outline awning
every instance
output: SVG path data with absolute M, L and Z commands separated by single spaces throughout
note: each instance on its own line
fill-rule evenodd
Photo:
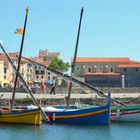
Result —
M 9 84 L 11 82 L 8 80 L 4 79 L 3 82 L 5 84 Z
M 26 81 L 31 84 L 34 82 L 31 80 Z

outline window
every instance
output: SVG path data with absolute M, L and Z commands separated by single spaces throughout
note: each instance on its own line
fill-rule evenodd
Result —
M 77 70 L 80 70 L 79 66 L 78 68 L 77 66 Z
M 110 71 L 113 72 L 113 68 L 111 67 Z
M 91 68 L 88 68 L 88 72 L 91 72 Z
M 48 72 L 48 75 L 50 75 L 50 72 Z
M 48 80 L 50 80 L 50 76 L 48 76 Z
M 44 70 L 41 70 L 41 74 L 44 74 L 45 73 Z
M 40 77 L 43 79 L 43 76 Z
M 39 74 L 39 70 L 37 70 L 36 69 L 35 74 Z
M 38 79 L 38 76 L 36 76 L 36 79 Z
M 36 65 L 35 68 L 36 69 L 37 69 Z
M 7 70 L 5 66 L 4 69 L 4 74 L 6 74 Z
M 46 58 L 44 56 L 43 61 L 46 61 Z
M 97 67 L 98 66 L 94 65 L 94 72 L 97 72 Z
M 100 66 L 99 71 L 102 71 L 102 68 Z
M 136 68 L 136 71 L 138 71 L 138 68 Z
M 124 72 L 128 71 L 126 70 L 128 69 L 124 68 Z
M 28 67 L 32 67 L 32 64 L 28 64 Z
M 6 79 L 6 75 L 4 75 L 4 79 Z

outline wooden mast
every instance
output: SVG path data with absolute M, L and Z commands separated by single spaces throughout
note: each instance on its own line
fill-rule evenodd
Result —
M 69 107 L 69 103 L 71 92 L 72 84 L 71 80 L 73 76 L 73 74 L 75 67 L 76 58 L 77 56 L 78 46 L 80 33 L 81 25 L 83 13 L 83 6 L 81 10 L 81 11 L 79 24 L 77 37 L 75 49 L 74 57 L 73 62 L 71 66 L 71 74 L 69 87 L 67 99 L 67 109 Z
M 12 98 L 11 105 L 11 109 L 13 109 L 15 96 L 16 88 L 17 83 L 20 69 L 21 58 L 23 49 L 24 41 L 26 27 L 28 14 L 29 9 L 27 6 L 26 10 L 26 14 L 25 18 L 24 27 L 23 31 L 21 44 L 20 51 L 18 58 L 18 64 L 17 68 L 16 75 L 14 83 L 13 93 Z

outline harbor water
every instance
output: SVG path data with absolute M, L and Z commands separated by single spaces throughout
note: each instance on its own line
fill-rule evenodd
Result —
M 44 124 L 40 126 L 24 125 L 0 124 L 0 140 L 122 140 L 120 139 L 127 140 L 138 140 L 140 135 L 140 123 L 113 123 L 109 126 L 92 126 L 82 125 L 78 126 L 74 125 L 60 125 L 52 124 L 54 125 Z

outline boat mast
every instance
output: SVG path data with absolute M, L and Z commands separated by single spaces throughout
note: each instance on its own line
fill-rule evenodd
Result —
M 26 27 L 28 14 L 29 9 L 27 6 L 26 10 L 26 14 L 25 18 L 24 27 L 23 31 L 21 44 L 20 51 L 18 58 L 18 64 L 17 68 L 16 75 L 14 83 L 13 93 L 12 97 L 11 106 L 11 110 L 13 108 L 15 96 L 17 82 L 19 74 L 20 68 L 21 58 L 23 49 L 24 41 Z
M 71 67 L 71 75 L 70 80 L 68 93 L 67 100 L 67 109 L 69 107 L 69 103 L 71 92 L 72 84 L 71 80 L 73 76 L 75 68 L 75 64 L 77 56 L 78 46 L 80 33 L 82 18 L 84 9 L 83 11 L 83 7 L 82 7 L 80 15 L 80 19 L 79 24 L 77 37 L 75 49 L 74 57 Z

